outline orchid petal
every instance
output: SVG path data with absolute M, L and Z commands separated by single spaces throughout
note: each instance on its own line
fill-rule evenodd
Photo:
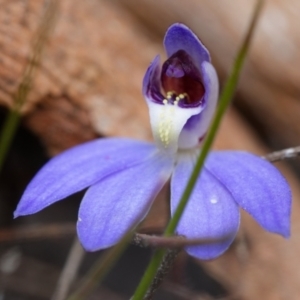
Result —
M 103 180 L 89 188 L 83 199 L 80 207 L 77 225 L 78 235 L 85 249 L 89 251 L 93 251 L 106 248 L 116 244 L 125 233 L 143 219 L 147 213 L 155 197 L 170 176 L 173 165 L 173 159 L 158 152 L 157 154 L 140 164 L 107 177 Z
M 225 185 L 230 192 L 237 203 L 246 211 L 265 229 L 271 232 L 277 233 L 285 237 L 290 235 L 291 194 L 288 183 L 278 170 L 271 164 L 265 160 L 246 152 L 230 151 L 218 151 L 210 154 L 206 163 L 206 168 Z
M 32 214 L 50 205 L 55 202 L 83 189 L 97 182 L 108 175 L 139 163 L 147 158 L 156 151 L 154 145 L 148 143 L 140 142 L 128 139 L 111 138 L 109 139 L 98 139 L 72 148 L 58 155 L 49 161 L 35 176 L 26 189 L 15 212 L 15 217 L 22 215 Z
M 205 46 L 204 46 L 196 35 L 186 26 L 177 22 L 176 24 L 170 26 L 166 33 L 164 40 L 164 45 L 166 52 L 169 57 L 178 51 L 183 50 L 190 55 L 199 69 L 203 61 L 210 62 L 210 56 L 208 51 Z
M 197 146 L 203 139 L 207 131 L 212 118 L 216 108 L 218 97 L 219 90 L 219 86 L 217 74 L 213 66 L 208 62 L 204 61 L 201 66 L 201 68 L 205 90 L 204 99 L 204 107 L 203 111 L 199 114 L 193 116 L 188 120 L 183 129 L 179 137 L 179 148 L 183 149 L 187 148 L 191 148 Z
M 191 255 L 201 259 L 212 259 L 222 254 L 229 246 L 232 242 L 238 230 L 240 217 L 238 206 L 226 188 L 207 170 L 203 169 L 187 205 L 180 220 L 176 231 L 179 235 L 183 235 L 189 238 L 200 238 L 217 240 L 214 243 L 196 246 L 192 246 L 186 247 L 186 251 Z M 172 177 L 171 188 L 171 214 L 173 215 L 178 205 L 183 192 L 194 166 L 192 160 L 187 157 L 182 157 L 178 164 Z

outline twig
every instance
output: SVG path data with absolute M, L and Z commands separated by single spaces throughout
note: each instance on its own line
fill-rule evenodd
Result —
M 0 242 L 8 242 L 16 240 L 38 239 L 57 238 L 63 237 L 67 235 L 73 235 L 75 232 L 75 227 L 73 223 L 62 223 L 58 224 L 52 224 L 33 226 L 22 226 L 21 228 L 5 229 L 0 229 Z
M 50 224 L 34 226 L 22 226 L 21 228 L 5 229 L 0 230 L 0 242 L 8 242 L 16 240 L 41 239 L 54 238 L 59 238 L 75 234 L 75 228 L 74 224 L 70 222 L 71 223 L 66 223 Z M 178 236 L 168 237 L 136 233 L 135 234 L 132 240 L 132 244 L 144 248 L 148 247 L 165 248 L 182 248 L 188 246 L 206 244 L 221 242 L 227 239 L 227 235 L 220 239 L 203 238 L 195 239 L 187 239 L 182 236 Z
M 136 233 L 134 237 L 132 242 L 136 245 L 143 247 L 151 246 L 157 248 L 168 248 L 167 252 L 147 292 L 143 299 L 146 300 L 152 300 L 153 296 L 156 291 L 160 286 L 166 276 L 169 272 L 177 256 L 181 249 L 186 246 L 206 244 L 220 242 L 229 238 L 226 236 L 220 239 L 204 239 L 206 238 L 198 239 L 187 239 L 182 236 L 167 237 L 161 236 L 151 236 L 144 234 L 140 234 Z
M 223 237 L 218 239 L 208 238 L 186 239 L 185 237 L 181 236 L 166 237 L 164 236 L 153 236 L 145 234 L 142 234 L 136 233 L 132 241 L 133 244 L 141 247 L 145 247 L 166 248 L 172 248 L 176 249 L 176 248 L 180 249 L 185 247 L 188 246 L 208 244 L 219 243 L 228 239 L 227 235 Z
M 294 158 L 300 155 L 300 146 L 296 146 L 298 147 L 294 147 L 285 149 L 278 151 L 273 152 L 262 157 L 265 159 L 271 162 L 274 162 L 286 159 L 293 158 Z
M 56 288 L 52 297 L 51 300 L 64 300 L 66 297 L 70 289 L 70 287 L 76 276 L 80 265 L 84 257 L 85 252 L 80 243 L 77 237 L 75 237 L 75 238 L 70 251 L 66 262 L 59 278 Z

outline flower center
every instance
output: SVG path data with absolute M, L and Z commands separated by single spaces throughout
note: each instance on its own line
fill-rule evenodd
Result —
M 205 91 L 204 87 L 202 83 L 201 75 L 198 69 L 194 64 L 191 57 L 183 50 L 180 50 L 175 53 L 167 60 L 165 62 L 162 67 L 161 78 L 162 87 L 167 95 L 167 99 L 172 103 L 180 101 L 180 106 L 198 106 L 202 102 Z

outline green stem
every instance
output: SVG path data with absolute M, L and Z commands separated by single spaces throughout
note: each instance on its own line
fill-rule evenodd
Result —
M 159 267 L 163 259 L 166 252 L 166 250 L 164 249 L 159 249 L 155 251 L 146 271 L 140 283 L 133 296 L 130 300 L 132 300 L 143 299 Z
M 0 138 L 0 169 L 1 171 L 6 156 L 14 136 L 19 123 L 19 114 L 18 112 L 14 110 L 10 110 L 7 116 L 3 125 L 3 127 Z
M 33 44 L 32 54 L 26 67 L 20 84 L 13 98 L 13 108 L 10 110 L 4 123 L 0 137 L 0 171 L 2 170 L 3 164 L 12 141 L 20 121 L 20 111 L 27 98 L 29 92 L 31 87 L 31 83 L 34 76 L 36 70 L 39 65 L 41 58 L 41 54 L 50 32 L 53 26 L 57 9 L 57 5 L 56 0 L 51 0 L 47 8 L 44 16 L 38 29 L 36 40 Z
M 193 171 L 176 210 L 165 231 L 165 237 L 174 234 L 175 230 L 195 185 L 205 161 L 211 147 L 224 114 L 229 105 L 234 94 L 242 67 L 246 57 L 257 21 L 263 5 L 264 0 L 258 0 L 256 4 L 248 30 L 240 49 L 239 50 L 229 76 L 227 80 L 220 98 L 219 105 L 216 112 L 200 153 Z M 154 254 L 152 259 L 134 295 L 131 300 L 139 300 L 143 299 L 155 275 L 156 271 L 162 260 L 165 253 L 165 250 L 157 250 Z

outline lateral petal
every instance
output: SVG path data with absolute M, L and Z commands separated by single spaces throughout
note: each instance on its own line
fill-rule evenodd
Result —
M 240 217 L 238 205 L 235 202 L 231 195 L 223 185 L 207 170 L 203 169 L 190 198 L 177 228 L 177 233 L 188 238 L 216 239 L 216 243 L 211 243 L 204 245 L 186 247 L 186 251 L 191 255 L 197 258 L 206 260 L 214 258 L 222 254 L 229 246 L 232 242 L 238 230 Z M 171 188 L 171 214 L 173 215 L 177 207 L 191 173 L 194 166 L 191 159 L 185 158 L 180 160 L 172 177 Z
M 19 203 L 15 212 L 15 217 L 22 215 L 32 214 L 56 202 L 97 182 L 110 174 L 127 168 L 143 161 L 153 154 L 156 151 L 154 145 L 148 143 L 140 142 L 128 139 L 112 138 L 105 138 L 92 141 L 72 148 L 58 155 L 50 160 L 35 176 L 26 189 Z
M 261 158 L 246 152 L 236 151 L 217 151 L 210 154 L 206 162 L 206 168 L 225 185 L 230 192 L 237 203 L 246 211 L 265 229 L 271 232 L 277 233 L 285 237 L 290 235 L 291 194 L 288 183 L 278 170 L 272 164 Z
M 100 182 L 90 187 L 84 197 L 79 210 L 79 215 L 77 225 L 78 236 L 85 249 L 89 251 L 94 251 L 106 248 L 116 244 L 127 231 L 138 223 L 144 218 L 151 206 L 154 199 L 171 174 L 173 166 L 173 159 L 167 156 L 158 153 L 140 164 L 113 174 L 100 181 Z

